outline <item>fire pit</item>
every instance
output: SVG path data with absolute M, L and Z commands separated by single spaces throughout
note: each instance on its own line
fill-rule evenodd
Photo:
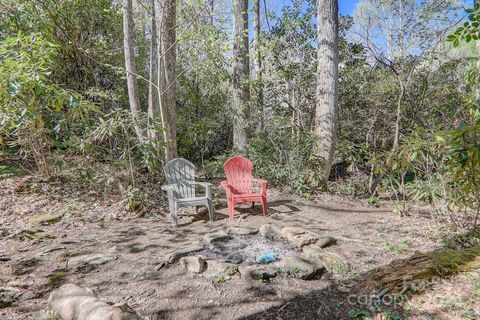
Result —
M 288 242 L 283 239 L 269 239 L 257 234 L 255 235 L 234 235 L 229 239 L 225 241 L 215 243 L 214 245 L 205 245 L 205 249 L 196 253 L 208 260 L 222 260 L 237 264 L 241 264 L 252 265 L 257 264 L 257 259 L 260 254 L 266 252 L 275 252 L 279 257 L 296 255 L 301 252 L 295 245 Z
M 231 227 L 224 231 L 217 231 L 204 235 L 203 242 L 194 243 L 170 253 L 165 259 L 167 263 L 172 264 L 179 261 L 188 271 L 201 274 L 205 272 L 205 276 L 212 276 L 217 279 L 231 279 L 238 271 L 243 279 L 265 280 L 274 277 L 278 274 L 284 274 L 307 280 L 319 278 L 325 270 L 332 270 L 332 266 L 341 263 L 347 266 L 346 262 L 339 256 L 326 252 L 322 248 L 335 243 L 335 239 L 331 237 L 323 237 L 311 231 L 298 227 L 285 227 L 281 228 L 272 224 L 264 224 L 260 228 L 244 227 Z M 260 255 L 270 257 L 265 264 L 259 263 L 258 259 Z

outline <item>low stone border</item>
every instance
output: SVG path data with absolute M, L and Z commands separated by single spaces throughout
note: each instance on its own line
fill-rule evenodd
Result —
M 268 223 L 258 228 L 247 226 L 230 226 L 224 232 L 223 230 L 205 234 L 202 242 L 190 244 L 175 251 L 166 256 L 165 262 L 169 264 L 179 262 L 187 271 L 213 278 L 215 282 L 224 282 L 239 273 L 242 279 L 249 281 L 254 280 L 269 281 L 280 273 L 305 280 L 317 279 L 321 277 L 325 271 L 330 272 L 345 271 L 349 269 L 348 265 L 344 258 L 334 253 L 324 251 L 323 248 L 335 244 L 337 240 L 331 236 L 323 237 L 316 233 L 300 227 L 286 227 L 280 228 L 274 224 Z M 245 236 L 258 234 L 269 239 L 278 239 L 295 245 L 298 249 L 298 254 L 282 257 L 273 263 L 252 265 L 242 264 L 237 264 L 227 261 L 207 260 L 200 255 L 195 255 L 207 247 L 211 249 L 223 242 L 229 241 L 235 236 Z

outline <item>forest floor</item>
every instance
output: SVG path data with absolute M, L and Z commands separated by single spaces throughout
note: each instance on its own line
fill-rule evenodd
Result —
M 349 319 L 353 318 L 376 319 L 480 319 L 480 270 L 476 269 L 434 281 L 415 294 L 397 303 L 386 303 L 378 306 L 377 311 L 368 310 L 368 303 L 364 303 L 344 290 L 336 289 L 335 283 L 347 279 L 355 279 L 375 268 L 387 268 L 393 260 L 412 256 L 416 251 L 429 252 L 441 248 L 448 232 L 430 214 L 427 207 L 414 207 L 407 216 L 401 217 L 393 213 L 393 203 L 383 199 L 377 207 L 369 206 L 368 200 L 328 195 L 322 195 L 309 201 L 269 189 L 270 218 L 262 217 L 260 207 L 240 206 L 233 222 L 228 221 L 226 206 L 220 190 L 216 190 L 216 220 L 207 222 L 205 211 L 184 210 L 177 228 L 173 228 L 168 218 L 161 215 L 139 218 L 125 211 L 125 202 L 118 198 L 98 200 L 92 194 L 96 190 L 66 194 L 59 189 L 51 190 L 29 175 L 0 180 L 0 295 L 8 289 L 15 293 L 12 305 L 0 305 L 0 320 L 48 319 L 47 301 L 50 291 L 64 283 L 72 283 L 94 289 L 101 299 L 112 302 L 126 302 L 146 319 Z M 331 236 L 337 239 L 337 244 L 324 249 L 344 256 L 350 267 L 325 274 L 321 279 L 308 281 L 280 275 L 268 282 L 250 282 L 235 276 L 220 283 L 205 275 L 189 273 L 177 264 L 160 267 L 167 253 L 201 239 L 206 234 L 233 225 L 258 227 L 269 221 L 280 226 L 299 226 L 323 236 Z M 35 226 L 31 218 L 43 214 L 61 215 L 50 225 Z M 81 264 L 86 258 L 99 264 Z

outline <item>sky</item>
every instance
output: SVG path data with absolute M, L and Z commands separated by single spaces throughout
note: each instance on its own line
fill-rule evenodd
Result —
M 342 14 L 346 15 L 350 15 L 354 12 L 356 5 L 361 0 L 339 0 L 339 12 Z M 267 2 L 269 2 L 268 6 L 273 8 L 276 12 L 280 11 L 283 6 L 291 4 L 291 0 L 270 0 Z

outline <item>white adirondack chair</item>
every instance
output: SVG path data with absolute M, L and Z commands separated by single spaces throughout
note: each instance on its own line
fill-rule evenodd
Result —
M 162 190 L 167 191 L 170 213 L 175 227 L 177 224 L 177 210 L 179 207 L 192 206 L 207 206 L 210 220 L 213 220 L 214 210 L 212 203 L 212 184 L 204 182 L 195 182 L 195 165 L 183 158 L 177 158 L 168 162 L 164 167 L 164 171 L 168 184 L 162 186 Z M 205 196 L 196 197 L 195 190 L 195 185 L 199 185 L 205 188 Z

